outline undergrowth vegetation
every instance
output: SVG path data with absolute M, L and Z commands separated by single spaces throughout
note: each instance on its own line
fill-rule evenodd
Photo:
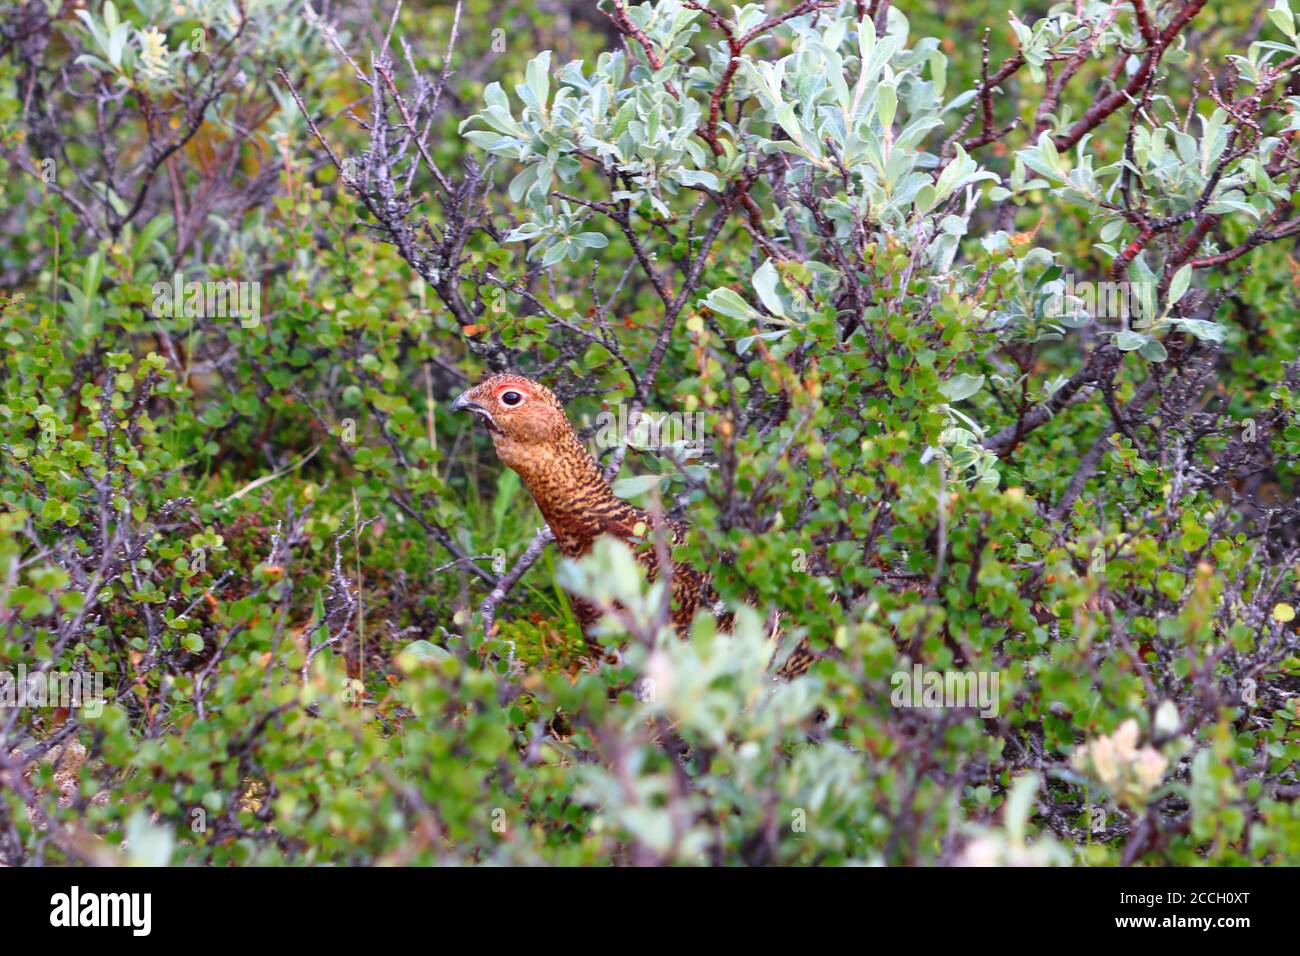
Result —
M 1300 41 L 1289 5 L 1169 0 L 1028 5 L 808 1 L 410 4 L 273 0 L 19 0 L 0 9 L 0 297 L 0 863 L 339 864 L 1300 864 L 1300 651 L 1295 614 L 1300 538 L 1300 281 Z M 688 641 L 661 625 L 664 596 L 621 543 L 605 540 L 576 564 L 559 557 L 527 491 L 449 401 L 488 373 L 509 369 L 549 385 L 624 497 L 680 515 L 692 532 L 672 558 L 710 572 L 733 627 L 701 614 Z M 617 662 L 590 661 L 566 594 L 621 608 L 602 629 Z M 822 659 L 803 677 L 773 681 L 772 662 L 807 637 Z M 57 693 L 75 675 L 89 691 L 78 701 Z

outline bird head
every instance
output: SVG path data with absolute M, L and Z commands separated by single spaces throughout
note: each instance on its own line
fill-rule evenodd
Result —
M 452 404 L 452 411 L 468 411 L 480 417 L 492 434 L 498 454 L 507 465 L 517 470 L 525 458 L 536 458 L 541 452 L 557 447 L 571 430 L 560 402 L 548 388 L 522 376 L 511 374 L 498 374 L 483 381 L 461 394 Z

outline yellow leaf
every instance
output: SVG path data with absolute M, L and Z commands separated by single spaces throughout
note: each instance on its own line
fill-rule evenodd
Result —
M 1290 604 L 1284 603 L 1278 603 L 1273 610 L 1273 616 L 1274 620 L 1284 623 L 1290 622 L 1296 618 L 1296 610 Z

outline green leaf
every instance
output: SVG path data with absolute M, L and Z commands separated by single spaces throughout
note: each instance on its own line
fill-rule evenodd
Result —
M 771 260 L 767 259 L 754 274 L 753 279 L 754 287 L 764 307 L 775 316 L 785 317 L 784 307 L 777 291 L 779 276 Z
M 1039 137 L 1037 143 L 1040 153 L 1047 165 L 1059 176 L 1063 171 L 1061 160 L 1050 132 L 1045 130 Z
M 742 337 L 736 343 L 738 355 L 744 356 L 752 347 L 755 342 L 759 340 L 768 341 L 775 341 L 789 334 L 790 329 L 783 329 Z
M 616 496 L 625 499 L 635 498 L 645 494 L 662 483 L 667 476 L 663 475 L 649 474 L 618 479 L 612 483 L 612 490 Z
M 1140 347 L 1139 354 L 1150 361 L 1157 362 L 1162 362 L 1166 360 L 1167 356 L 1166 350 L 1162 343 L 1154 339 L 1149 339 Z
M 1223 342 L 1226 336 L 1226 329 L 1217 323 L 1209 321 L 1192 319 L 1173 319 L 1172 324 L 1201 340 L 1215 342 Z
M 549 96 L 549 75 L 551 52 L 548 50 L 529 61 L 525 71 L 526 85 L 532 100 L 531 105 L 539 112 L 545 115 L 547 103 Z
M 145 809 L 137 808 L 126 823 L 123 851 L 128 866 L 160 867 L 169 864 L 175 840 L 171 831 L 151 823 Z
M 877 90 L 877 113 L 883 128 L 888 129 L 892 126 L 895 118 L 898 100 L 896 88 L 892 85 L 882 84 Z
M 677 169 L 672 174 L 674 179 L 681 184 L 688 187 L 702 186 L 709 189 L 716 190 L 720 189 L 721 185 L 716 175 L 708 171 L 685 169 Z
M 1174 275 L 1169 286 L 1168 305 L 1172 306 L 1180 300 L 1189 288 L 1192 276 L 1192 266 L 1184 265 Z
M 403 648 L 399 655 L 408 655 L 415 661 L 422 664 L 439 663 L 454 657 L 449 650 L 424 639 L 420 639 L 410 643 Z
M 977 394 L 985 383 L 985 375 L 958 374 L 942 384 L 939 391 L 952 402 L 959 402 Z
M 731 289 L 721 288 L 713 291 L 702 300 L 703 304 L 711 310 L 728 317 L 749 320 L 756 320 L 761 318 L 760 314 L 747 303 L 744 299 Z
M 1274 7 L 1268 11 L 1269 18 L 1277 28 L 1292 40 L 1297 40 L 1297 31 L 1293 14 L 1289 7 L 1287 0 L 1277 0 Z
M 1012 783 L 1005 807 L 1004 817 L 1008 838 L 1016 845 L 1023 844 L 1027 833 L 1027 825 L 1033 809 L 1033 802 L 1040 785 L 1040 779 L 1036 773 L 1031 772 L 1016 778 Z

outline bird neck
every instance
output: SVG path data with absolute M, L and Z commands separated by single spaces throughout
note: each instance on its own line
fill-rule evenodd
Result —
M 520 448 L 503 436 L 496 437 L 497 450 L 502 460 L 516 471 L 528 488 L 556 539 L 560 552 L 573 558 L 584 554 L 601 534 L 612 534 L 625 539 L 631 537 L 637 524 L 646 520 L 646 513 L 616 496 L 591 455 L 570 427 L 554 442 Z

